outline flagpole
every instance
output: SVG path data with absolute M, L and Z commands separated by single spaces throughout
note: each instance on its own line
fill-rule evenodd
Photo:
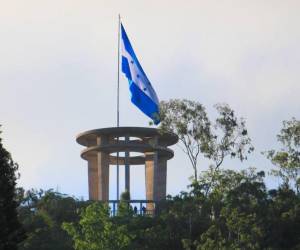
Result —
M 117 74 L 118 72 L 117 83 L 117 127 L 119 127 L 120 126 L 119 121 L 119 92 L 120 88 L 119 84 L 120 80 L 120 30 L 121 22 L 120 13 L 118 16 L 118 67 Z M 119 200 L 119 152 L 117 152 L 117 200 Z M 119 140 L 119 136 L 118 139 L 116 140 Z

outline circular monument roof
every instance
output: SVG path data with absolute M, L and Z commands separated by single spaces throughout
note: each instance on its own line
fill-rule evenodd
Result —
M 110 164 L 116 164 L 125 165 L 125 157 L 116 157 L 111 154 L 118 152 L 136 152 L 146 154 L 156 152 L 160 158 L 171 159 L 174 155 L 173 151 L 167 147 L 178 142 L 178 136 L 173 133 L 166 133 L 162 134 L 158 129 L 141 127 L 112 127 L 110 128 L 104 128 L 87 131 L 82 133 L 77 136 L 76 140 L 79 144 L 88 147 L 81 152 L 81 157 L 86 160 L 93 157 L 96 157 L 98 152 L 104 152 L 110 155 Z M 139 165 L 145 163 L 145 155 L 140 156 L 130 156 L 128 159 L 130 165 Z M 107 138 L 101 143 L 97 143 L 97 138 L 104 136 Z M 130 137 L 126 141 L 119 138 L 121 137 Z M 158 140 L 154 140 L 156 137 Z
M 178 137 L 176 134 L 169 132 L 161 134 L 159 130 L 155 128 L 139 127 L 108 127 L 110 128 L 105 128 L 90 130 L 82 133 L 77 136 L 76 141 L 80 144 L 84 146 L 88 146 L 91 144 L 96 144 L 97 137 L 104 135 L 108 135 L 114 137 L 123 137 L 127 136 L 132 137 L 137 137 L 141 139 L 155 137 L 153 136 L 158 136 L 158 144 L 163 145 L 169 146 L 174 144 L 178 142 Z

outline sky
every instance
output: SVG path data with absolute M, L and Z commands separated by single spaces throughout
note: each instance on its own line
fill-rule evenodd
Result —
M 244 117 L 255 150 L 246 162 L 226 160 L 222 168 L 245 169 L 250 166 L 269 171 L 273 166 L 260 152 L 281 146 L 276 142 L 276 135 L 280 130 L 283 120 L 300 117 L 300 69 L 300 17 L 299 13 L 300 1 L 295 0 L 209 1 L 157 1 L 125 0 L 121 1 L 31 0 L 0 0 L 0 121 L 4 146 L 11 152 L 13 158 L 19 165 L 20 178 L 18 184 L 26 189 L 35 188 L 52 189 L 78 197 L 88 198 L 87 163 L 79 156 L 83 147 L 75 142 L 76 135 L 86 130 L 116 126 L 116 114 L 118 14 L 122 16 L 122 21 L 139 61 L 156 91 L 159 99 L 184 98 L 200 102 L 204 105 L 212 120 L 215 116 L 214 104 L 219 103 L 228 103 L 239 117 Z M 186 188 L 193 173 L 190 163 L 178 146 L 172 146 L 176 156 L 168 162 L 167 193 L 174 195 Z M 148 126 L 149 120 L 130 101 L 127 79 L 121 74 L 120 88 L 120 126 Z M 145 198 L 144 171 L 143 166 L 133 166 L 131 172 L 132 198 Z M 115 167 L 111 166 L 110 185 L 110 198 L 115 198 Z M 268 176 L 267 181 L 269 187 L 278 185 L 280 180 Z M 199 171 L 206 169 L 210 163 L 201 158 L 199 162 Z M 121 186 L 124 190 L 123 167 L 121 173 Z

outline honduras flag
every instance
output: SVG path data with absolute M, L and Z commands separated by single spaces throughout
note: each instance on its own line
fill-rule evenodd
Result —
M 122 64 L 122 71 L 128 79 L 129 83 L 129 87 L 131 94 L 131 101 L 145 114 L 153 120 L 154 124 L 158 125 L 160 121 L 159 112 L 159 101 L 155 92 L 151 84 L 141 66 L 134 52 L 124 28 L 121 23 L 121 42 Z

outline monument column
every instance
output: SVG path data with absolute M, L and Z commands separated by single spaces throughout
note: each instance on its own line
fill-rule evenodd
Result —
M 130 194 L 130 169 L 129 160 L 130 154 L 128 150 L 126 151 L 125 152 L 125 190 L 129 192 Z M 127 134 L 125 137 L 125 143 L 128 144 L 129 142 L 129 137 Z
M 155 201 L 155 174 L 156 176 L 155 171 L 157 165 L 158 157 L 156 152 L 151 152 L 147 153 L 146 151 L 145 156 L 145 174 L 146 194 L 146 200 L 150 200 Z M 147 210 L 154 210 L 154 204 L 150 203 L 147 203 Z
M 156 170 L 157 175 L 156 175 L 155 194 L 155 200 L 158 201 L 165 199 L 166 195 L 166 190 L 167 172 L 167 160 L 163 158 L 160 158 L 158 161 L 157 172 Z
M 162 158 L 163 159 L 158 159 L 157 153 L 156 152 L 152 152 L 150 153 L 145 153 L 145 171 L 146 193 L 146 199 L 148 200 L 159 201 L 165 199 L 166 195 L 166 189 L 167 167 L 167 160 Z
M 98 200 L 107 201 L 109 200 L 109 154 L 105 152 L 98 152 L 97 154 L 98 180 L 99 184 L 98 185 Z M 108 143 L 108 136 L 104 135 L 100 135 L 102 136 L 97 137 L 97 145 L 104 145 Z
M 89 200 L 98 200 L 98 182 L 99 184 L 98 177 L 98 166 L 97 155 L 95 154 L 93 155 L 91 155 L 87 158 L 88 162 L 88 176 L 89 194 Z
M 98 179 L 98 171 L 97 154 L 95 153 L 91 154 L 89 154 L 87 158 L 88 164 L 88 176 L 89 194 L 89 200 L 98 200 L 98 186 L 99 182 Z M 94 146 L 94 140 L 87 140 L 87 145 L 90 146 Z

